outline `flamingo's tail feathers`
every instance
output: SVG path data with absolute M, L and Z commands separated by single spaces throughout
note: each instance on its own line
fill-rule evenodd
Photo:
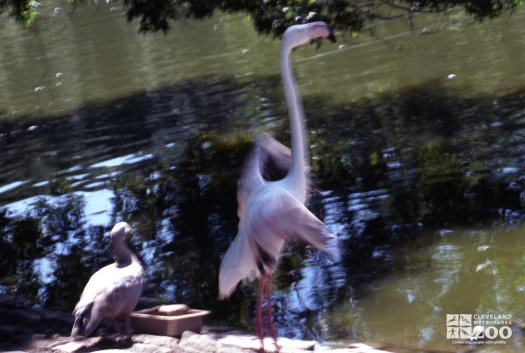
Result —
M 223 300 L 229 297 L 235 289 L 238 283 L 242 280 L 253 280 L 257 274 L 257 267 L 251 255 L 251 249 L 246 237 L 239 233 L 234 240 L 228 249 L 222 261 L 219 273 L 219 299 Z

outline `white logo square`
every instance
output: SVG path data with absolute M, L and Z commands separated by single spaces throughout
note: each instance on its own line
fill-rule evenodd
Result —
M 449 326 L 459 326 L 459 315 L 457 314 L 446 314 L 446 325 Z
M 465 327 L 466 326 L 472 326 L 472 314 L 460 314 L 459 317 L 459 326 Z
M 447 339 L 458 339 L 459 337 L 459 327 L 458 327 L 451 326 L 447 327 Z
M 459 327 L 460 334 L 460 338 L 464 339 L 468 339 L 472 337 L 472 327 Z

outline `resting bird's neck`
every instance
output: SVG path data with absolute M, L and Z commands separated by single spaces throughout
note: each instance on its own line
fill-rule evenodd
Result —
M 281 73 L 290 121 L 291 143 L 291 156 L 292 158 L 290 170 L 286 178 L 290 178 L 301 202 L 304 202 L 306 198 L 306 160 L 308 157 L 306 148 L 307 142 L 307 138 L 305 134 L 303 106 L 296 85 L 291 66 L 290 55 L 292 49 L 289 44 L 285 42 L 282 46 L 281 51 Z
M 113 239 L 113 249 L 116 260 L 117 265 L 120 266 L 124 266 L 129 265 L 133 261 L 134 255 L 131 251 L 126 245 L 123 241 L 115 239 L 114 241 Z

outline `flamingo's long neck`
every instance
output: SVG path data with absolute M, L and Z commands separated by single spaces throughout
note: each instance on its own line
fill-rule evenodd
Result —
M 306 148 L 307 142 L 307 138 L 305 133 L 304 120 L 304 113 L 302 103 L 296 85 L 295 79 L 292 72 L 290 60 L 291 48 L 289 44 L 285 42 L 282 46 L 281 51 L 281 73 L 290 120 L 291 142 L 291 156 L 292 158 L 290 170 L 286 178 L 289 179 L 298 199 L 304 203 L 307 191 L 306 176 L 306 160 L 308 156 Z

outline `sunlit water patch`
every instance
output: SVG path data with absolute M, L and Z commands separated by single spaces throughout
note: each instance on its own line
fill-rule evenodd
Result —
M 466 313 L 479 314 L 490 313 L 511 314 L 514 319 L 513 330 L 515 337 L 502 346 L 481 346 L 483 351 L 520 352 L 522 347 L 521 328 L 525 312 L 521 306 L 517 295 L 520 291 L 525 280 L 521 267 L 523 248 L 525 244 L 524 229 L 520 227 L 503 230 L 493 229 L 470 231 L 460 230 L 454 231 L 454 236 L 427 234 L 415 243 L 404 247 L 394 255 L 393 269 L 389 274 L 374 282 L 364 295 L 355 302 L 353 311 L 332 311 L 325 319 L 335 325 L 343 321 L 354 322 L 357 327 L 355 331 L 358 338 L 386 343 L 399 348 L 416 345 L 423 349 L 450 351 L 458 350 L 466 347 L 452 345 L 446 338 L 446 313 Z M 332 326 L 331 332 L 338 332 L 339 328 Z M 360 314 L 356 317 L 352 316 L 354 311 Z
M 112 198 L 115 196 L 111 190 L 101 189 L 93 192 L 81 191 L 70 194 L 82 198 L 84 205 L 83 212 L 90 225 L 109 227 L 113 208 Z M 21 217 L 34 214 L 35 210 L 44 202 L 52 206 L 63 203 L 70 195 L 65 196 L 37 195 L 32 197 L 1 206 L 10 217 Z

